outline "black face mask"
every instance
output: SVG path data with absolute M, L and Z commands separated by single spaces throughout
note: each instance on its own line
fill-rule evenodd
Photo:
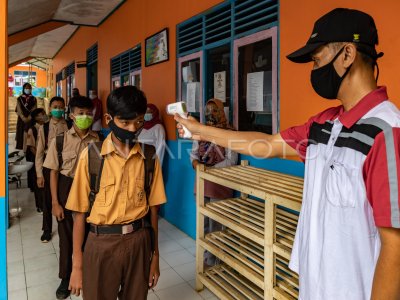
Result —
M 134 132 L 121 128 L 116 125 L 112 119 L 108 124 L 113 133 L 117 139 L 121 142 L 130 146 L 134 146 L 137 141 L 140 134 L 143 128 L 143 127 Z
M 342 82 L 345 77 L 348 73 L 352 65 L 349 66 L 341 78 L 336 71 L 334 65 L 333 65 L 335 61 L 343 51 L 344 47 L 343 47 L 330 62 L 326 65 L 314 70 L 312 70 L 311 75 L 311 83 L 316 93 L 322 97 L 328 99 L 336 99 Z

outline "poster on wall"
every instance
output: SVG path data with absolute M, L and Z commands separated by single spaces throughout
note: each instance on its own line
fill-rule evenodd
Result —
M 266 71 L 264 72 L 256 72 L 247 74 L 247 98 L 246 96 L 247 111 L 262 112 L 272 112 L 272 71 Z
M 168 45 L 168 28 L 164 28 L 164 29 L 157 33 L 145 39 L 145 67 L 155 64 L 163 62 L 169 60 Z
M 188 112 L 196 112 L 197 110 L 197 104 L 199 100 L 200 95 L 200 83 L 198 82 L 189 82 L 191 83 L 187 83 L 187 108 Z
M 221 100 L 223 102 L 227 101 L 226 100 L 226 71 L 221 71 L 223 72 L 218 72 L 214 73 L 214 98 Z

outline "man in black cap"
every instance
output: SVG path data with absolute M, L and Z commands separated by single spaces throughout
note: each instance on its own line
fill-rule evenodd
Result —
M 192 132 L 194 139 L 206 140 L 241 153 L 261 157 L 269 157 L 300 154 L 306 165 L 302 207 L 291 257 L 290 268 L 299 274 L 300 298 L 304 300 L 373 299 L 400 299 L 400 196 L 399 192 L 400 168 L 400 112 L 388 99 L 386 87 L 377 87 L 378 71 L 376 77 L 374 72 L 377 61 L 383 54 L 376 52 L 375 47 L 379 42 L 374 20 L 369 15 L 357 10 L 338 8 L 321 17 L 315 24 L 313 31 L 306 45 L 288 56 L 291 61 L 298 63 L 312 62 L 311 83 L 316 93 L 325 99 L 339 99 L 343 105 L 328 109 L 312 117 L 303 125 L 290 128 L 274 135 L 252 132 L 242 132 L 228 131 L 199 124 L 192 118 L 186 120 L 176 115 L 180 135 L 183 135 L 182 124 Z

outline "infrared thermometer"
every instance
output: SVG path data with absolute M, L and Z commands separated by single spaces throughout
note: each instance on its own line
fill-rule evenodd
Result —
M 186 119 L 188 118 L 188 114 L 185 101 L 184 103 L 182 100 L 181 102 L 177 102 L 167 105 L 166 110 L 166 111 L 168 115 L 172 115 L 179 114 L 182 118 Z M 191 138 L 192 136 L 191 132 L 184 126 L 182 124 L 182 128 L 184 132 L 183 138 Z

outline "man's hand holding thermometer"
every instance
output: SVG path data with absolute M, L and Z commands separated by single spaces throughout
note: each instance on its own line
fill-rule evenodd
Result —
M 189 117 L 187 111 L 186 107 L 186 103 L 182 101 L 183 102 L 178 102 L 167 105 L 166 109 L 168 115 L 174 115 L 174 119 L 178 122 L 177 129 L 178 127 L 179 136 L 182 138 L 186 138 L 199 139 L 199 135 L 195 133 L 199 132 L 195 128 L 201 124 L 196 121 L 193 117 Z

